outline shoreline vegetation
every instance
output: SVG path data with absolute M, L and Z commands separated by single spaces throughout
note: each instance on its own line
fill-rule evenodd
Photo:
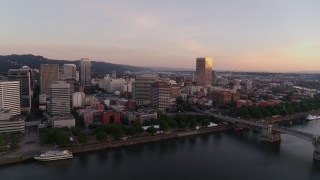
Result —
M 165 140 L 184 137 L 201 135 L 204 134 L 221 132 L 235 129 L 233 125 L 220 125 L 222 126 L 203 128 L 196 130 L 187 130 L 165 133 L 158 134 L 132 138 L 117 140 L 101 142 L 89 143 L 70 146 L 61 149 L 69 149 L 72 153 L 76 154 L 80 153 L 96 151 L 110 149 L 119 147 L 123 147 L 133 145 L 143 144 Z M 22 156 L 20 157 L 16 157 L 0 159 L 0 166 L 9 164 L 13 164 L 33 160 L 34 156 Z

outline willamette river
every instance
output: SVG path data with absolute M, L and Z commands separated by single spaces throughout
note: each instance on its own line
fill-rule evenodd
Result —
M 24 163 L 0 167 L 0 176 L 1 180 L 16 180 L 20 179 L 27 180 L 64 180 L 62 179 L 87 180 L 105 179 L 112 180 L 122 179 L 149 180 L 157 179 L 161 180 L 175 179 L 201 180 L 206 179 L 225 180 L 232 179 L 246 180 L 250 179 L 259 180 L 302 180 L 309 179 L 320 180 L 320 162 L 313 161 L 313 147 L 309 142 L 287 135 L 282 135 L 282 141 L 279 145 L 261 144 L 259 141 L 259 133 L 251 132 L 236 133 L 232 132 L 224 132 L 226 133 L 212 134 L 171 140 L 108 150 L 75 155 L 74 159 L 52 162 L 37 162 L 33 161 Z M 292 128 L 312 133 L 320 134 L 320 120 L 293 125 Z

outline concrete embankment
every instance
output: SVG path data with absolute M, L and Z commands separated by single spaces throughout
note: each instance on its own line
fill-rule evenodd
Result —
M 182 137 L 191 136 L 209 133 L 219 132 L 233 129 L 234 127 L 229 125 L 227 126 L 223 126 L 211 128 L 205 128 L 197 130 L 184 131 L 172 132 L 174 133 L 161 134 L 150 136 L 138 137 L 134 138 L 130 138 L 126 140 L 116 141 L 112 141 L 100 143 L 85 144 L 83 145 L 74 146 L 67 148 L 69 150 L 73 152 L 73 153 L 77 153 L 93 151 L 107 149 L 125 146 L 132 145 L 140 144 L 159 141 L 164 140 Z
M 10 158 L 6 158 L 0 159 L 0 167 L 1 165 L 12 164 L 17 163 L 33 159 L 33 157 L 8 157 Z

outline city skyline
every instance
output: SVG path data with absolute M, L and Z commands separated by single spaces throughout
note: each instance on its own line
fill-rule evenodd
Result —
M 133 3 L 129 1 L 63 1 L 45 2 L 33 0 L 34 1 L 0 1 L 0 15 L 3 17 L 0 22 L 4 26 L 0 31 L 0 55 L 17 54 L 35 54 L 54 59 L 62 59 L 73 60 L 87 57 L 91 59 L 113 63 L 140 66 L 195 68 L 194 58 L 207 56 L 212 57 L 215 63 L 214 70 L 260 71 L 279 72 L 306 71 L 318 71 L 320 64 L 318 50 L 320 46 L 318 33 L 320 29 L 320 24 L 318 20 L 320 13 L 317 8 L 320 2 L 314 0 L 304 1 L 290 0 L 276 1 L 209 1 L 205 0 L 200 2 L 179 0 L 173 1 L 150 2 L 138 0 Z

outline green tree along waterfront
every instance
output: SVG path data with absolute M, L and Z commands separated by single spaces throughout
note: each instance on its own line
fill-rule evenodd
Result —
M 99 131 L 96 135 L 96 139 L 101 142 L 106 140 L 107 138 L 107 134 L 103 131 Z
M 159 124 L 161 130 L 163 131 L 167 131 L 169 129 L 169 125 L 168 125 L 167 121 L 163 120 L 161 120 Z
M 79 116 L 79 114 L 75 111 L 77 110 L 73 108 L 71 111 L 72 116 L 74 117 L 76 122 L 76 126 L 84 127 L 84 120 L 83 116 Z
M 125 129 L 128 134 L 136 134 L 135 127 L 128 127 L 120 125 L 115 124 L 112 124 L 108 125 L 103 125 L 95 128 L 95 131 L 97 136 L 99 132 L 101 134 L 98 136 L 102 135 L 101 131 L 102 132 L 106 135 L 110 134 L 116 140 L 120 140 L 118 139 L 122 138 L 125 133 Z
M 20 141 L 21 135 L 17 133 L 12 134 L 10 135 L 11 137 L 11 148 L 17 148 Z
M 73 135 L 78 136 L 81 132 L 81 128 L 78 126 L 74 126 L 76 127 L 73 127 L 72 126 L 71 131 Z
M 173 117 L 166 114 L 159 113 L 159 119 L 155 120 L 145 120 L 142 124 L 138 121 L 133 122 L 129 125 L 111 124 L 106 125 L 102 125 L 90 124 L 88 128 L 88 135 L 84 128 L 83 130 L 80 126 L 73 127 L 69 130 L 55 128 L 51 129 L 44 129 L 40 130 L 40 139 L 42 144 L 54 144 L 62 146 L 70 145 L 69 137 L 73 136 L 77 138 L 77 142 L 83 144 L 90 142 L 90 136 L 95 136 L 98 141 L 112 140 L 120 140 L 122 137 L 127 136 L 132 137 L 150 134 L 155 134 L 158 130 L 153 127 L 149 128 L 145 131 L 143 130 L 142 126 L 150 126 L 159 125 L 161 131 L 176 130 L 181 130 L 189 128 L 194 129 L 197 125 L 207 127 L 211 122 L 218 123 L 216 124 L 223 122 L 220 120 L 206 115 L 198 116 L 177 114 Z
M 191 106 L 188 102 L 189 101 L 184 101 L 181 96 L 178 96 L 176 99 L 177 112 L 191 111 L 191 109 L 192 111 Z
M 158 131 L 152 126 L 148 128 L 147 131 L 148 133 L 153 135 Z
M 112 135 L 115 140 L 118 140 L 122 138 L 124 134 L 124 131 L 122 127 L 117 125 L 113 127 L 112 131 Z
M 240 117 L 244 119 L 257 119 L 279 115 L 285 116 L 286 115 L 290 115 L 295 113 L 306 112 L 314 110 L 320 109 L 320 96 L 318 93 L 314 98 L 310 99 L 296 100 L 298 101 L 290 102 L 283 102 L 279 104 L 272 106 L 243 106 L 238 109 L 231 109 L 228 113 L 228 115 L 236 117 Z
M 2 151 L 6 151 L 15 149 L 19 147 L 19 144 L 21 136 L 19 133 L 14 133 L 10 134 L 0 134 L 0 152 Z
M 78 139 L 79 143 L 87 143 L 88 139 L 88 135 L 86 133 L 82 132 L 80 132 L 78 136 Z
M 40 142 L 43 144 L 55 144 L 63 147 L 64 146 L 68 145 L 70 143 L 69 136 L 68 132 L 66 132 L 60 129 L 54 128 L 52 129 L 41 129 L 40 132 Z
M 3 135 L 1 133 L 0 135 L 0 150 L 2 150 L 2 147 L 5 146 L 5 140 Z

